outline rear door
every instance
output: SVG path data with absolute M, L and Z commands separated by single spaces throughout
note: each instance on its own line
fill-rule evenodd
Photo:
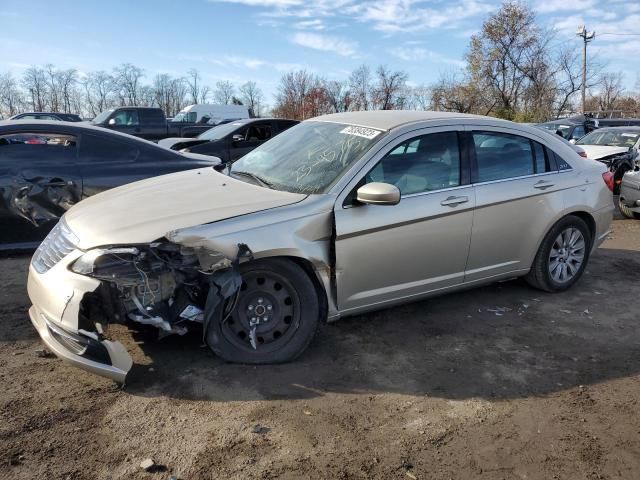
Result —
M 0 199 L 0 247 L 6 247 L 10 244 L 16 247 L 27 247 L 42 240 L 66 210 L 79 201 L 82 189 L 82 180 L 77 164 L 78 142 L 77 136 L 64 131 L 32 129 L 25 127 L 20 129 L 7 129 L 0 131 L 0 189 L 3 193 Z
M 114 135 L 102 135 L 91 133 L 84 133 L 82 139 L 78 163 L 83 173 L 84 180 L 83 197 L 87 197 L 111 188 L 147 178 L 192 168 L 199 168 L 212 165 L 205 161 L 199 161 L 186 158 L 179 154 L 153 145 L 147 145 L 148 142 L 118 138 Z
M 506 133 L 505 129 L 486 127 L 477 128 L 467 127 L 472 162 L 472 181 L 474 185 L 476 204 L 465 281 L 470 282 L 529 269 L 541 239 L 556 213 L 563 210 L 564 174 L 559 174 L 553 157 L 542 144 L 520 132 Z

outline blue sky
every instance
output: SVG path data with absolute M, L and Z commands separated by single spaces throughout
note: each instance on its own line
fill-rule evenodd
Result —
M 431 83 L 442 73 L 460 68 L 469 36 L 477 31 L 488 14 L 498 8 L 500 2 L 492 0 L 319 0 L 315 1 L 287 0 L 56 0 L 53 8 L 51 0 L 0 0 L 0 71 L 11 71 L 18 75 L 28 66 L 51 63 L 62 68 L 77 68 L 81 73 L 93 70 L 109 70 L 118 63 L 129 62 L 144 68 L 149 81 L 157 72 L 183 76 L 190 68 L 197 68 L 211 87 L 218 80 L 229 80 L 238 85 L 248 80 L 256 80 L 271 103 L 280 75 L 292 69 L 304 68 L 328 78 L 344 78 L 359 64 L 384 65 L 407 71 L 412 84 Z M 556 43 L 580 44 L 574 29 L 584 22 L 599 35 L 589 49 L 609 64 L 607 70 L 623 72 L 626 85 L 634 89 L 640 73 L 640 36 L 603 35 L 599 33 L 640 33 L 640 2 L 635 0 L 538 0 L 532 3 L 540 23 L 557 31 Z

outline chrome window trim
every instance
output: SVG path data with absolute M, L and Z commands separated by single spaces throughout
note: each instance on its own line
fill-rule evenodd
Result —
M 406 198 L 411 198 L 421 196 L 457 190 L 468 188 L 475 186 L 472 184 L 464 184 L 466 185 L 461 185 L 435 190 L 429 190 L 421 192 L 413 193 L 411 194 L 401 195 L 401 199 Z

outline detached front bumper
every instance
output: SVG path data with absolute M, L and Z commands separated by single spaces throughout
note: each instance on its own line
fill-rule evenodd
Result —
M 62 360 L 96 374 L 108 377 L 123 384 L 132 364 L 132 359 L 122 344 L 104 339 L 97 331 L 79 328 L 80 304 L 85 294 L 92 292 L 98 287 L 100 282 L 94 279 L 76 274 L 68 270 L 68 265 L 83 253 L 77 250 L 72 252 L 43 274 L 38 272 L 30 265 L 27 288 L 30 299 L 33 304 L 29 311 L 30 318 L 46 347 Z

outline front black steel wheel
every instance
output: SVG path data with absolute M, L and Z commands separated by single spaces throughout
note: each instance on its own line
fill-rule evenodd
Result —
M 318 295 L 313 283 L 305 271 L 295 263 L 282 259 L 268 259 L 243 264 L 240 268 L 243 281 L 236 304 L 232 312 L 220 321 L 210 325 L 207 334 L 208 343 L 215 353 L 226 360 L 233 362 L 258 364 L 263 363 L 281 363 L 294 359 L 308 346 L 317 329 L 320 314 Z

